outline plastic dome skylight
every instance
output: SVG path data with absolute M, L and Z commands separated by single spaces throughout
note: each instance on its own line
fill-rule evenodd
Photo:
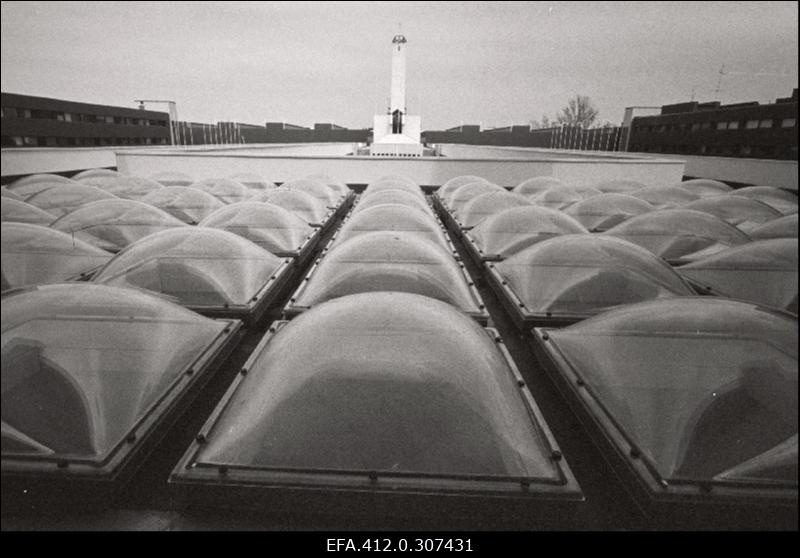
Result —
M 769 221 L 751 230 L 749 236 L 755 240 L 763 240 L 773 238 L 798 238 L 798 214 L 793 214 Z
M 50 175 L 42 175 L 41 179 L 29 181 L 19 184 L 16 182 L 6 187 L 9 191 L 20 198 L 24 201 L 36 194 L 55 187 L 72 186 L 79 185 L 80 183 L 58 176 L 58 180 L 54 179 L 49 179 Z
M 16 199 L 4 197 L 0 199 L 0 205 L 2 216 L 2 222 L 16 222 L 34 224 L 45 226 L 49 226 L 52 221 L 55 220 L 55 216 L 39 208 Z
M 710 179 L 690 179 L 692 180 L 685 181 L 675 184 L 675 185 L 691 192 L 702 198 L 731 193 L 733 189 L 725 183 Z
M 606 427 L 621 431 L 624 437 L 607 432 L 605 443 L 614 439 L 621 453 L 645 460 L 659 479 L 669 480 L 659 488 L 662 493 L 673 483 L 710 483 L 736 487 L 797 487 L 797 371 L 797 318 L 747 303 L 712 297 L 691 297 L 641 303 L 620 308 L 560 330 L 547 330 L 549 339 L 538 338 L 551 356 L 557 350 L 560 373 L 574 386 L 576 376 L 587 387 L 583 405 L 596 417 L 608 416 L 615 422 L 603 421 Z
M 655 211 L 634 217 L 603 233 L 621 238 L 642 246 L 657 255 L 669 261 L 677 261 L 690 254 L 703 250 L 709 253 L 749 242 L 750 238 L 744 232 L 716 217 L 704 212 L 685 209 Z
M 533 315 L 553 315 L 557 317 L 584 316 L 595 314 L 615 306 L 662 298 L 694 295 L 693 291 L 670 266 L 643 248 L 612 237 L 579 234 L 559 236 L 533 245 L 492 266 L 500 278 L 506 282 L 523 312 Z
M 275 183 L 267 180 L 255 173 L 242 172 L 230 175 L 228 178 L 237 182 L 238 182 L 251 189 L 256 189 L 260 190 L 265 189 L 273 189 L 277 187 Z
M 150 177 L 150 179 L 160 183 L 166 187 L 173 186 L 189 186 L 196 181 L 195 179 L 185 173 L 169 171 L 164 171 L 155 174 Z
M 284 208 L 291 211 L 296 214 L 308 223 L 321 225 L 327 221 L 330 215 L 330 210 L 321 202 L 306 192 L 279 187 L 273 190 L 268 190 L 256 192 L 248 201 L 254 201 L 267 202 Z
M 51 223 L 50 227 L 80 239 L 109 252 L 117 252 L 129 245 L 153 233 L 177 227 L 183 227 L 187 225 L 169 214 L 148 204 L 125 199 L 110 199 L 85 204 Z
M 537 176 L 525 180 L 512 189 L 513 193 L 531 197 L 543 192 L 553 187 L 567 187 L 568 185 L 556 177 L 548 176 Z
M 377 291 L 399 291 L 419 294 L 447 302 L 467 313 L 483 314 L 483 304 L 474 289 L 470 289 L 463 271 L 449 253 L 440 246 L 420 237 L 401 232 L 370 232 L 337 244 L 322 258 L 307 280 L 293 297 L 293 307 L 312 307 L 331 299 L 357 293 Z
M 281 188 L 308 193 L 326 207 L 335 207 L 339 205 L 342 196 L 337 191 L 320 181 L 308 179 L 299 179 L 285 182 L 281 186 Z
M 87 178 L 104 177 L 116 177 L 125 176 L 117 171 L 109 169 L 101 168 L 95 168 L 82 171 L 72 176 L 72 180 L 79 181 Z
M 552 446 L 539 426 L 540 416 L 532 401 L 525 399 L 509 364 L 491 336 L 448 304 L 409 293 L 378 292 L 343 297 L 320 305 L 286 324 L 265 343 L 248 363 L 248 370 L 222 404 L 202 443 L 196 445 L 185 455 L 194 465 L 177 467 L 172 479 L 207 475 L 208 467 L 226 466 L 227 479 L 258 471 L 281 483 L 281 471 L 295 472 L 293 482 L 361 486 L 362 478 L 405 478 L 392 489 L 402 492 L 413 486 L 437 486 L 451 491 L 466 488 L 447 479 L 483 479 L 483 486 L 472 486 L 473 492 L 494 489 L 489 483 L 522 478 L 559 485 L 567 483 L 560 464 L 551 458 Z
M 594 185 L 596 189 L 604 193 L 629 193 L 647 187 L 647 185 L 641 182 L 629 180 L 624 180 L 619 179 L 615 180 L 609 180 L 600 182 Z
M 573 218 L 559 211 L 543 207 L 533 206 L 524 206 L 513 209 L 509 209 L 489 216 L 469 232 L 469 236 L 484 256 L 498 257 L 507 257 L 540 241 L 565 234 L 588 233 L 586 229 Z
M 784 215 L 798 214 L 798 200 L 797 195 L 777 188 L 762 186 L 754 186 L 734 190 L 732 194 L 756 200 L 766 204 L 775 209 Z
M 222 201 L 208 193 L 191 187 L 177 186 L 165 186 L 164 188 L 152 192 L 140 200 L 142 203 L 146 203 L 167 213 L 185 223 L 196 224 L 215 211 L 225 205 Z
M 121 175 L 115 176 L 89 176 L 80 180 L 80 183 L 93 186 L 110 193 L 120 198 L 135 200 L 140 200 L 148 194 L 154 191 L 160 190 L 164 186 L 155 181 L 145 178 Z
M 526 197 L 521 195 L 508 192 L 490 192 L 471 199 L 456 212 L 454 211 L 456 218 L 461 225 L 467 227 L 473 227 L 488 217 L 505 210 L 523 206 L 529 206 L 534 204 Z
M 414 207 L 397 204 L 381 204 L 354 212 L 350 218 L 345 222 L 336 234 L 336 240 L 337 244 L 366 233 L 386 231 L 407 233 L 434 242 L 449 251 L 449 244 L 445 235 L 437 221 L 430 215 Z
M 362 195 L 355 207 L 353 211 L 354 214 L 375 206 L 389 204 L 393 205 L 398 204 L 415 208 L 423 211 L 433 216 L 433 211 L 422 196 L 415 195 L 405 190 L 395 189 L 386 189 L 388 190 L 375 191 L 370 196 Z
M 717 295 L 740 299 L 785 310 L 797 314 L 798 310 L 798 239 L 777 239 L 756 241 L 722 251 L 703 259 L 675 268 L 678 272 L 702 289 Z
M 660 209 L 668 209 L 680 207 L 701 198 L 701 196 L 686 189 L 679 186 L 664 186 L 660 187 L 649 187 L 629 192 L 628 195 L 642 200 L 647 202 L 653 206 Z
M 82 283 L 53 285 L 14 291 L 2 297 L 2 423 L 2 445 L 4 475 L 10 455 L 102 460 L 117 448 L 148 412 L 159 405 L 159 400 L 185 382 L 185 370 L 192 366 L 220 336 L 229 323 L 208 319 L 156 297 L 134 290 Z
M 250 197 L 252 191 L 242 184 L 233 180 L 226 178 L 210 178 L 191 183 L 191 187 L 202 190 L 212 195 L 225 203 L 233 203 L 245 200 Z
M 473 182 L 460 187 L 454 191 L 444 200 L 451 212 L 457 211 L 470 200 L 479 195 L 491 192 L 506 192 L 507 190 L 498 185 L 485 182 Z
M 281 266 L 282 260 L 251 242 L 230 232 L 204 227 L 181 227 L 153 234 L 130 246 L 118 254 L 92 278 L 93 282 L 115 286 L 139 288 L 169 296 L 182 305 L 196 307 L 247 306 Z
M 236 234 L 253 242 L 262 248 L 274 254 L 300 251 L 316 230 L 294 213 L 279 206 L 264 202 L 239 202 L 221 207 L 200 222 L 200 226 L 216 228 Z
M 724 221 L 733 225 L 742 230 L 747 232 L 767 222 L 782 216 L 780 212 L 762 202 L 733 194 L 734 195 L 724 195 L 700 199 L 684 206 L 685 209 L 702 211 L 718 217 Z
M 583 200 L 577 202 L 565 209 L 564 213 L 574 218 L 590 231 L 605 231 L 632 217 L 653 211 L 655 208 L 644 200 L 626 194 L 612 193 L 606 193 Z
M 78 184 L 65 184 L 42 191 L 26 199 L 26 202 L 59 217 L 74 210 L 81 206 L 94 201 L 119 199 L 117 197 L 96 187 Z
M 474 182 L 482 182 L 487 183 L 488 181 L 481 177 L 470 175 L 465 175 L 452 178 L 447 181 L 437 189 L 436 194 L 440 199 L 445 200 L 449 198 L 450 194 L 462 186 Z
M 2 290 L 28 285 L 52 283 L 76 279 L 82 274 L 90 272 L 103 265 L 111 259 L 112 254 L 98 248 L 62 232 L 50 228 L 32 224 L 5 222 L 2 225 L 2 252 Z

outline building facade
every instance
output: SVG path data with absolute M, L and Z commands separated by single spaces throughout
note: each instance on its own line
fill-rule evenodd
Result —
M 765 104 L 753 102 L 722 105 L 718 102 L 699 103 L 688 102 L 662 106 L 660 114 L 633 118 L 627 151 L 767 159 L 798 160 L 797 142 L 798 91 L 795 87 L 791 97 L 777 99 L 775 103 Z
M 2 93 L 0 97 L 2 109 L 2 147 L 78 147 L 124 145 L 165 145 L 170 144 L 169 113 L 130 108 L 92 104 L 56 99 L 8 93 Z

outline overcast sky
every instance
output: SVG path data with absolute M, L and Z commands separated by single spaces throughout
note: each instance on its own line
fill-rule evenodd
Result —
M 793 2 L 319 2 L 2 2 L 2 91 L 121 106 L 135 106 L 134 98 L 177 100 L 179 118 L 198 121 L 235 120 L 246 122 L 285 121 L 301 125 L 330 121 L 349 127 L 370 127 L 373 111 L 385 109 L 389 94 L 391 40 L 400 22 L 407 39 L 407 103 L 411 114 L 421 114 L 423 129 L 441 129 L 465 123 L 481 123 L 486 127 L 528 122 L 545 114 L 553 117 L 574 93 L 589 95 L 600 109 L 600 119 L 620 122 L 625 106 L 666 104 L 690 100 L 694 88 L 696 100 L 769 101 L 789 95 L 798 82 L 798 5 Z M 722 63 L 726 66 L 719 95 L 714 94 Z

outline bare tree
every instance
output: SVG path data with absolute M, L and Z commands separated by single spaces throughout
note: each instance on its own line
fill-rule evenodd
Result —
M 556 119 L 558 123 L 583 127 L 588 129 L 595 121 L 599 112 L 588 96 L 578 94 L 574 98 L 569 100 L 567 106 L 558 114 Z
M 533 129 L 546 129 L 552 127 L 554 124 L 546 114 L 543 114 L 540 120 L 531 120 L 530 124 Z

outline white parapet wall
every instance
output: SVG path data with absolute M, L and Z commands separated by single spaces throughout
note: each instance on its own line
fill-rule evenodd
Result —
M 798 161 L 741 158 L 658 154 L 657 157 L 685 161 L 685 175 L 696 178 L 703 178 L 763 186 L 770 186 L 798 192 Z M 636 154 L 644 157 L 648 154 Z
M 117 163 L 115 151 L 120 147 L 99 147 L 95 148 L 3 148 L 0 157 L 2 176 L 14 176 L 41 173 L 53 173 L 77 171 L 85 169 L 114 167 Z
M 592 185 L 604 180 L 618 179 L 637 180 L 649 186 L 673 184 L 680 181 L 684 173 L 683 161 L 612 154 L 604 155 L 544 150 L 527 150 L 527 154 L 516 148 L 490 148 L 478 149 L 474 146 L 441 146 L 443 153 L 450 151 L 451 156 L 437 157 L 405 157 L 355 156 L 345 154 L 354 152 L 353 144 L 299 144 L 293 147 L 275 145 L 234 149 L 213 149 L 125 150 L 117 153 L 117 166 L 122 173 L 147 177 L 162 171 L 182 172 L 197 179 L 226 176 L 242 172 L 254 172 L 271 181 L 282 182 L 322 172 L 349 184 L 365 184 L 391 174 L 404 175 L 422 185 L 439 185 L 458 175 L 478 175 L 505 187 L 512 187 L 532 176 L 554 176 L 577 186 Z M 462 147 L 470 153 L 455 154 Z M 338 154 L 321 154 L 325 151 Z

